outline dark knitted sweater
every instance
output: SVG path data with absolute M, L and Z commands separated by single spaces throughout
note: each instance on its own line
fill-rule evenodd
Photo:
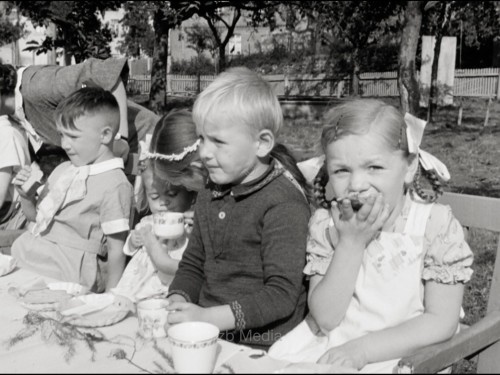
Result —
M 192 302 L 204 307 L 229 304 L 236 318 L 236 330 L 224 332 L 226 340 L 266 349 L 274 342 L 293 328 L 303 319 L 306 311 L 306 292 L 303 271 L 305 264 L 307 234 L 310 211 L 308 204 L 302 193 L 283 173 L 282 167 L 273 162 L 265 174 L 254 181 L 223 190 L 217 186 L 199 193 L 195 209 L 194 228 L 175 277 L 170 287 L 170 294 L 181 294 Z

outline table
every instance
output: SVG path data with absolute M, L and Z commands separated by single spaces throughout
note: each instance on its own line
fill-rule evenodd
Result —
M 161 352 L 170 356 L 170 344 L 166 338 L 149 341 L 143 340 L 137 333 L 138 324 L 136 315 L 130 314 L 122 321 L 111 326 L 93 329 L 77 328 L 83 332 L 100 332 L 110 341 L 95 342 L 95 352 L 82 340 L 74 340 L 74 351 L 72 355 L 69 346 L 61 346 L 56 342 L 54 328 L 48 328 L 10 346 L 9 341 L 20 333 L 25 326 L 23 319 L 28 312 L 8 291 L 9 286 L 19 286 L 34 282 L 40 278 L 50 283 L 56 280 L 40 276 L 28 270 L 18 268 L 11 273 L 0 278 L 0 373 L 144 373 L 173 372 L 168 360 Z M 219 340 L 219 351 L 214 373 L 267 373 L 278 371 L 294 372 L 292 367 L 286 367 L 290 363 L 273 359 L 261 351 Z M 308 364 L 306 368 L 300 368 L 300 372 L 325 372 L 325 365 Z M 43 339 L 42 334 L 48 339 Z

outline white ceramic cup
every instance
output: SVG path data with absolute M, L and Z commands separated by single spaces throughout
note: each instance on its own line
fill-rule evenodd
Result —
M 184 233 L 184 217 L 183 213 L 177 212 L 159 212 L 154 214 L 153 215 L 153 230 L 156 236 L 165 239 L 175 239 L 181 237 Z
M 168 330 L 168 338 L 171 344 L 173 362 L 176 373 L 212 373 L 214 369 L 217 355 L 217 343 L 219 334 L 219 330 L 215 325 L 204 322 L 185 322 L 171 326 Z
M 139 333 L 143 338 L 148 339 L 166 337 L 166 332 L 164 327 L 167 321 L 168 312 L 166 309 L 169 301 L 162 299 L 148 299 L 142 301 L 137 304 L 137 310 Z

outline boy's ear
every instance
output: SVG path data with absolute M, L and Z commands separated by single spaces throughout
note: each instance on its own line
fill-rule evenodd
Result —
M 405 183 L 409 185 L 410 184 L 411 184 L 417 171 L 417 170 L 419 163 L 419 159 L 418 155 L 415 155 L 412 159 L 409 165 L 405 178 Z
M 114 138 L 112 127 L 106 126 L 102 129 L 101 134 L 101 140 L 102 144 L 108 145 L 113 142 Z
M 274 135 L 270 130 L 266 129 L 263 129 L 265 130 L 261 130 L 258 134 L 257 145 L 257 156 L 261 158 L 268 156 L 273 148 L 275 144 L 275 139 Z

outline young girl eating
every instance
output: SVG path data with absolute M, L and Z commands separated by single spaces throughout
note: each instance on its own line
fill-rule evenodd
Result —
M 141 153 L 141 178 L 150 214 L 143 217 L 129 236 L 123 250 L 126 255 L 133 256 L 126 268 L 122 278 L 113 292 L 126 296 L 135 301 L 167 292 L 183 253 L 188 243 L 188 236 L 192 226 L 192 208 L 196 199 L 197 192 L 204 187 L 206 172 L 200 165 L 198 151 L 198 139 L 190 111 L 184 110 L 172 110 L 169 114 L 163 117 L 156 126 L 153 134 L 151 146 L 143 144 L 144 149 Z M 162 240 L 153 234 L 153 214 L 167 211 L 184 213 L 186 230 L 180 238 Z
M 405 118 L 393 107 L 377 100 L 355 100 L 328 111 L 321 139 L 326 161 L 316 179 L 316 193 L 322 207 L 316 211 L 309 224 L 308 261 L 304 271 L 311 278 L 308 299 L 312 319 L 305 321 L 271 348 L 270 355 L 282 359 L 337 364 L 368 372 L 392 372 L 399 358 L 410 354 L 422 347 L 449 339 L 457 331 L 464 285 L 470 279 L 473 256 L 464 238 L 462 228 L 448 207 L 434 202 L 441 192 L 440 181 L 449 178 L 446 167 L 435 158 L 419 148 L 425 122 L 409 115 Z M 421 176 L 427 177 L 434 191 L 431 196 L 422 189 Z M 333 200 L 325 197 L 326 184 L 333 192 Z

